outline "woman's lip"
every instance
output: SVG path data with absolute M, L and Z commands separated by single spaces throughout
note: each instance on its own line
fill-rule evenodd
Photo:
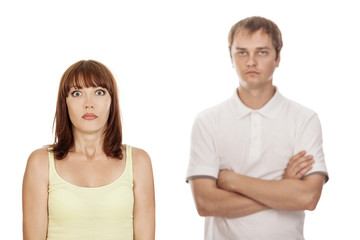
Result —
M 87 113 L 83 115 L 82 118 L 86 120 L 93 120 L 97 118 L 97 115 L 96 115 L 92 113 Z

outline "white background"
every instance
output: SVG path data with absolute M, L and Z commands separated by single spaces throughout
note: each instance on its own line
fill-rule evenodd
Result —
M 308 213 L 305 225 L 306 239 L 360 239 L 357 217 L 360 213 L 359 180 L 357 176 L 360 167 L 358 150 L 360 133 L 358 109 L 360 40 L 358 26 L 360 19 L 355 1 L 210 1 L 144 1 L 94 1 L 90 0 L 42 1 L 14 1 L 0 1 L 0 81 L 1 85 L 0 104 L 0 195 L 0 239 L 21 239 L 22 214 L 21 207 L 21 185 L 27 158 L 32 151 L 53 142 L 52 127 L 58 86 L 61 75 L 73 63 L 82 59 L 95 59 L 107 65 L 115 76 L 119 87 L 123 125 L 124 142 L 146 150 L 152 158 L 155 180 L 157 212 L 157 239 L 203 239 L 203 219 L 197 215 L 189 186 L 185 182 L 189 151 L 189 141 L 192 124 L 197 113 L 230 97 L 238 84 L 237 77 L 231 64 L 227 47 L 227 35 L 231 26 L 240 19 L 255 15 L 267 17 L 277 23 L 283 33 L 284 47 L 282 51 L 280 66 L 275 73 L 274 80 L 282 94 L 316 111 L 322 123 L 327 166 L 330 174 L 330 181 L 325 185 L 322 197 L 316 210 Z

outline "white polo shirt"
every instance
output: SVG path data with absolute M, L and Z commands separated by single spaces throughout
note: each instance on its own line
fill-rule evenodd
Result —
M 273 180 L 281 180 L 290 158 L 302 150 L 314 156 L 314 162 L 313 167 L 307 175 L 317 173 L 325 175 L 327 180 L 327 173 L 322 146 L 322 136 L 320 123 L 316 113 L 284 97 L 277 91 L 265 106 L 260 109 L 254 110 L 244 105 L 239 98 L 236 91 L 230 99 L 212 108 L 205 110 L 197 116 L 192 130 L 190 158 L 187 174 L 187 180 L 196 177 L 211 177 L 216 179 L 220 169 L 230 169 L 237 173 L 262 179 Z M 282 211 L 271 209 L 238 218 L 205 217 L 205 240 L 211 240 L 243 240 L 303 240 L 304 211 Z

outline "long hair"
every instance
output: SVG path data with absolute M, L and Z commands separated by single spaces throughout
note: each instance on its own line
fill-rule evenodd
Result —
M 72 87 L 78 88 L 99 87 L 105 88 L 109 93 L 111 97 L 111 103 L 109 116 L 106 129 L 104 133 L 103 150 L 108 157 L 110 157 L 122 159 L 122 152 L 121 148 L 122 142 L 122 128 L 121 123 L 117 88 L 115 80 L 112 74 L 106 66 L 99 62 L 92 60 L 82 60 L 75 63 L 66 70 L 61 79 L 58 94 L 56 110 L 53 129 L 55 125 L 55 137 L 54 144 L 51 146 L 56 159 L 61 159 L 65 158 L 70 149 L 74 144 L 74 140 L 71 121 L 70 120 L 66 100 Z

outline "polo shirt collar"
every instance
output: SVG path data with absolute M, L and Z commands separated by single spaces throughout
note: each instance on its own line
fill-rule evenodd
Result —
M 274 96 L 261 108 L 259 109 L 252 109 L 246 106 L 239 98 L 236 90 L 230 100 L 230 107 L 235 117 L 235 118 L 239 119 L 243 117 L 252 112 L 257 112 L 268 118 L 273 119 L 275 118 L 282 108 L 282 106 L 284 102 L 284 98 L 280 93 L 276 87 Z

